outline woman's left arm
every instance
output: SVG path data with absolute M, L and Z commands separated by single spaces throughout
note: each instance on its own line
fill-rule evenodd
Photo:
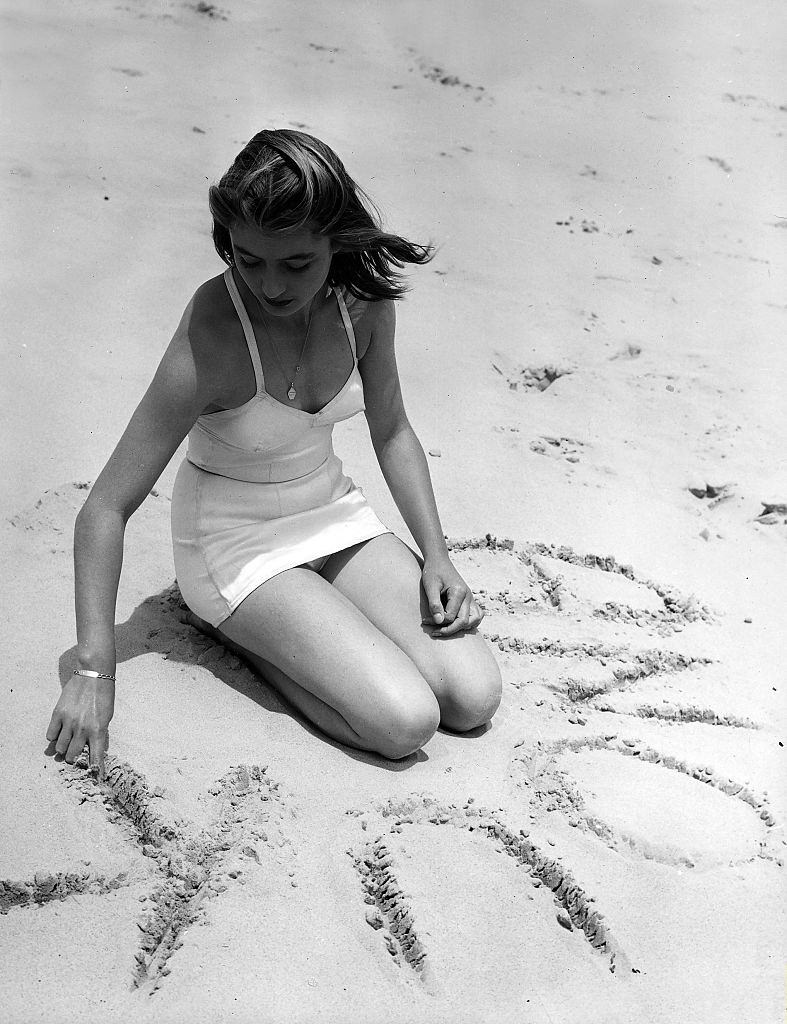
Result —
M 383 474 L 393 497 L 424 558 L 422 582 L 436 636 L 445 636 L 476 627 L 483 617 L 470 589 L 451 562 L 439 518 L 427 463 L 422 447 L 407 417 L 403 404 L 394 348 L 395 312 L 393 301 L 370 303 L 364 316 L 371 319 L 371 338 L 358 366 L 363 380 L 367 419 L 374 448 Z

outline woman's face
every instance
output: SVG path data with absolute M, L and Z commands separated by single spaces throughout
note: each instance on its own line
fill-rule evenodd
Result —
M 237 273 L 259 301 L 265 313 L 271 316 L 286 317 L 306 308 L 314 297 L 325 285 L 331 263 L 332 249 L 330 239 L 307 228 L 295 230 L 269 232 L 243 222 L 237 222 L 229 231 Z

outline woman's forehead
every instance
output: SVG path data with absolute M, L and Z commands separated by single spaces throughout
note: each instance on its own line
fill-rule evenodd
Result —
M 331 244 L 326 237 L 313 231 L 308 227 L 275 231 L 266 231 L 254 225 L 250 225 L 244 222 L 236 222 L 230 229 L 231 238 L 234 246 L 254 255 L 275 259 L 288 257 L 294 254 L 309 252 L 319 253 Z

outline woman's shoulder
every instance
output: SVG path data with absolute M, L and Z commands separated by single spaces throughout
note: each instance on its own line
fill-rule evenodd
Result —
M 213 333 L 216 329 L 232 323 L 233 306 L 225 283 L 223 274 L 219 274 L 200 285 L 193 294 L 184 316 L 187 321 L 189 330 L 198 333 L 206 331 Z
M 220 384 L 231 373 L 236 361 L 232 356 L 238 350 L 245 351 L 242 328 L 233 307 L 222 274 L 206 281 L 196 289 L 187 305 L 173 338 L 170 350 L 173 358 L 184 363 L 192 363 L 199 377 L 215 377 Z
M 222 275 L 221 274 L 206 281 L 197 288 L 190 299 L 179 324 L 176 335 L 182 343 L 187 344 L 196 354 L 207 355 L 214 354 L 224 340 L 234 340 L 240 325 Z
M 342 288 L 342 293 L 356 336 L 359 358 L 363 357 L 372 337 L 395 323 L 395 303 L 392 299 L 373 300 L 365 300 L 352 295 L 347 288 Z

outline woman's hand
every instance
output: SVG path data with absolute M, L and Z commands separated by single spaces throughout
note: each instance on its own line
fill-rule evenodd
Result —
M 98 770 L 99 778 L 104 778 L 104 756 L 108 746 L 108 726 L 114 711 L 115 684 L 109 680 L 73 675 L 65 684 L 53 713 L 46 735 L 47 740 L 55 743 L 55 749 L 68 763 L 73 764 L 88 742 L 90 767 Z
M 436 637 L 448 636 L 477 627 L 485 614 L 480 610 L 469 587 L 448 558 L 427 559 L 422 570 L 422 584 L 427 600 L 430 618 L 424 620 L 423 624 L 437 626 L 432 635 Z

